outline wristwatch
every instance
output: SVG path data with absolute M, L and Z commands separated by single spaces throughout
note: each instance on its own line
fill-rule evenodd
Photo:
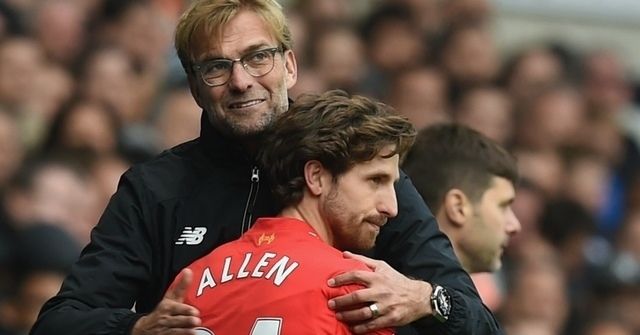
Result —
M 432 293 L 430 297 L 430 303 L 433 313 L 433 315 L 439 322 L 444 323 L 448 318 L 451 311 L 451 299 L 449 294 L 445 288 L 436 284 L 432 284 L 433 289 Z

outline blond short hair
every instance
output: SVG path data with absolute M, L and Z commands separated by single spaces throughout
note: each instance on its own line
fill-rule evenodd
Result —
M 223 27 L 241 10 L 253 11 L 261 17 L 270 29 L 270 33 L 278 42 L 284 50 L 290 50 L 292 46 L 291 34 L 284 15 L 282 7 L 276 0 L 196 0 L 180 18 L 175 32 L 175 46 L 179 58 L 183 67 L 189 75 L 192 71 L 191 67 L 194 59 L 194 46 L 205 38 L 210 39 L 211 36 L 217 36 L 220 41 Z

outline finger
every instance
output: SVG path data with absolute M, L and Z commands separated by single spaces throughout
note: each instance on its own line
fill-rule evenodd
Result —
M 164 327 L 172 329 L 181 329 L 186 330 L 191 329 L 197 327 L 201 325 L 201 320 L 199 317 L 191 316 L 185 316 L 181 315 L 179 316 L 173 316 L 161 319 L 161 323 Z
M 336 313 L 336 318 L 341 321 L 351 324 L 357 324 L 372 319 L 374 315 L 370 308 L 367 306 L 361 308 L 350 310 L 341 311 Z
M 360 305 L 371 301 L 375 301 L 374 294 L 373 290 L 367 289 L 362 289 L 337 297 L 330 299 L 328 303 L 329 307 L 334 310 L 339 311 L 343 311 L 351 309 L 360 308 Z
M 191 270 L 186 268 L 179 273 L 178 277 L 179 279 L 176 285 L 167 292 L 165 296 L 166 298 L 180 302 L 183 302 L 186 295 L 186 291 L 192 280 L 193 274 Z
M 353 259 L 357 260 L 363 263 L 368 266 L 368 267 L 374 271 L 375 271 L 378 265 L 378 261 L 374 259 L 362 255 L 351 253 L 353 252 L 345 251 L 343 253 L 344 258 Z
M 163 308 L 166 314 L 172 316 L 199 316 L 199 310 L 196 308 L 190 305 L 169 300 L 165 300 L 164 303 Z
M 372 279 L 376 276 L 374 272 L 358 270 L 354 270 L 356 271 L 351 271 L 338 275 L 333 278 L 329 279 L 327 283 L 330 287 L 334 287 L 339 286 L 350 284 L 363 284 L 366 286 L 370 286 Z

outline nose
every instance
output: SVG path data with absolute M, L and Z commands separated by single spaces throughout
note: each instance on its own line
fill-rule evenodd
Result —
M 396 195 L 395 190 L 393 186 L 386 189 L 381 195 L 378 205 L 378 212 L 379 212 L 389 218 L 395 217 L 398 213 L 398 208 Z
M 508 235 L 514 235 L 521 231 L 521 224 L 519 220 L 511 208 L 508 209 L 506 226 L 505 228 Z
M 241 62 L 235 62 L 232 67 L 232 68 L 229 80 L 227 84 L 232 91 L 243 92 L 250 88 L 253 84 L 255 78 L 250 75 L 243 66 Z

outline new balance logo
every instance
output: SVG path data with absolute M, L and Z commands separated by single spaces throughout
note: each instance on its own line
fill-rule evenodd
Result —
M 205 233 L 207 232 L 207 227 L 185 227 L 182 233 L 175 243 L 177 245 L 181 245 L 185 244 L 190 245 L 195 245 L 199 244 L 203 241 Z

